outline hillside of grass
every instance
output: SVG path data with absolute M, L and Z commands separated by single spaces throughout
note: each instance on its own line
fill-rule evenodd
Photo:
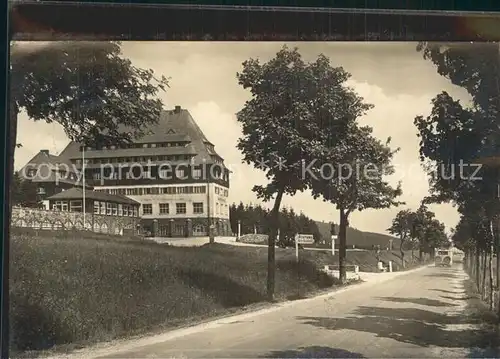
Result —
M 120 240 L 104 240 L 97 236 L 88 235 L 64 239 L 13 233 L 10 243 L 10 348 L 15 352 L 46 349 L 71 343 L 84 345 L 142 333 L 147 331 L 172 327 L 191 321 L 228 313 L 242 307 L 265 301 L 267 265 L 267 249 L 240 247 L 218 244 L 199 247 L 174 247 L 147 242 Z M 297 266 L 293 250 L 277 250 L 276 296 L 278 300 L 307 295 L 316 291 L 334 287 L 337 282 L 317 269 L 314 255 L 304 255 L 300 262 L 300 278 L 297 286 Z
M 389 242 L 392 238 L 392 249 L 396 250 L 400 248 L 400 241 L 398 238 L 388 235 L 379 233 L 365 232 L 353 228 L 347 227 L 347 241 L 348 247 L 352 247 L 353 244 L 356 248 L 367 249 L 371 249 L 373 245 L 379 245 L 383 248 L 389 247 Z M 318 221 L 316 221 L 319 231 L 321 236 L 324 241 L 330 241 L 330 223 Z M 338 225 L 336 225 L 336 232 L 338 235 Z M 336 244 L 338 245 L 338 241 Z

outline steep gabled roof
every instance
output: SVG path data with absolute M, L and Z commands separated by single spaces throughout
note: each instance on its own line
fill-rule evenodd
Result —
M 47 150 L 42 150 L 36 154 L 28 163 L 31 164 L 52 164 L 56 165 L 58 163 L 59 157 L 55 155 L 50 154 Z
M 186 142 L 186 146 L 159 147 L 151 148 L 122 149 L 110 150 L 94 150 L 85 152 L 85 158 L 123 157 L 142 156 L 180 155 L 184 154 L 194 156 L 193 160 L 195 164 L 200 163 L 214 163 L 212 156 L 223 158 L 214 151 L 209 150 L 213 145 L 206 137 L 187 109 L 176 108 L 175 110 L 166 110 L 162 111 L 158 122 L 149 126 L 145 131 L 146 134 L 141 138 L 134 141 L 136 143 L 184 142 Z M 70 159 L 81 158 L 80 144 L 76 142 L 71 142 L 62 152 L 59 156 Z M 120 131 L 128 131 L 124 126 Z
M 58 156 L 50 154 L 47 150 L 42 150 L 37 154 L 19 171 L 21 178 L 30 180 L 34 182 L 59 182 L 71 184 L 77 184 L 79 177 L 78 172 L 72 163 L 68 159 Z M 36 169 L 36 174 L 33 176 L 28 176 L 29 170 L 31 169 Z M 58 170 L 66 171 L 66 174 L 58 173 Z

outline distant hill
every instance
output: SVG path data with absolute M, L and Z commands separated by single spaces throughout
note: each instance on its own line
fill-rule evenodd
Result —
M 365 249 L 371 249 L 373 245 L 379 245 L 383 248 L 389 247 L 389 242 L 392 238 L 393 242 L 392 247 L 394 249 L 399 249 L 400 245 L 400 240 L 396 237 L 384 234 L 368 232 L 364 232 L 353 228 L 347 228 L 347 244 L 350 248 L 353 244 L 356 248 Z M 320 221 L 316 221 L 317 225 L 323 241 L 330 242 L 330 223 Z M 336 232 L 338 235 L 338 225 L 336 225 Z M 338 239 L 335 244 L 338 245 Z

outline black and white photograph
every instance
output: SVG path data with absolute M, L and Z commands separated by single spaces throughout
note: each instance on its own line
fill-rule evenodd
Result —
M 10 157 L 14 171 L 10 180 L 9 350 L 12 357 L 33 358 L 461 358 L 497 356 L 500 303 L 500 44 L 492 42 L 382 42 L 12 41 L 10 47 Z

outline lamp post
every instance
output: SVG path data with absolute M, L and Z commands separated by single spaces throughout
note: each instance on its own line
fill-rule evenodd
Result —
M 337 238 L 337 236 L 334 223 L 331 223 L 331 231 L 330 229 L 331 235 L 331 246 L 332 254 L 334 257 L 335 253 L 335 241 Z
M 214 243 L 215 241 L 213 230 L 214 225 L 213 227 L 211 216 L 211 210 L 210 212 L 211 206 L 211 201 L 210 190 L 211 192 L 210 183 L 210 175 L 207 166 L 207 164 L 205 164 L 205 171 L 204 175 L 206 176 L 207 194 L 207 226 L 209 239 L 209 243 Z
M 238 219 L 237 224 L 237 240 L 239 240 L 241 236 L 241 220 Z

